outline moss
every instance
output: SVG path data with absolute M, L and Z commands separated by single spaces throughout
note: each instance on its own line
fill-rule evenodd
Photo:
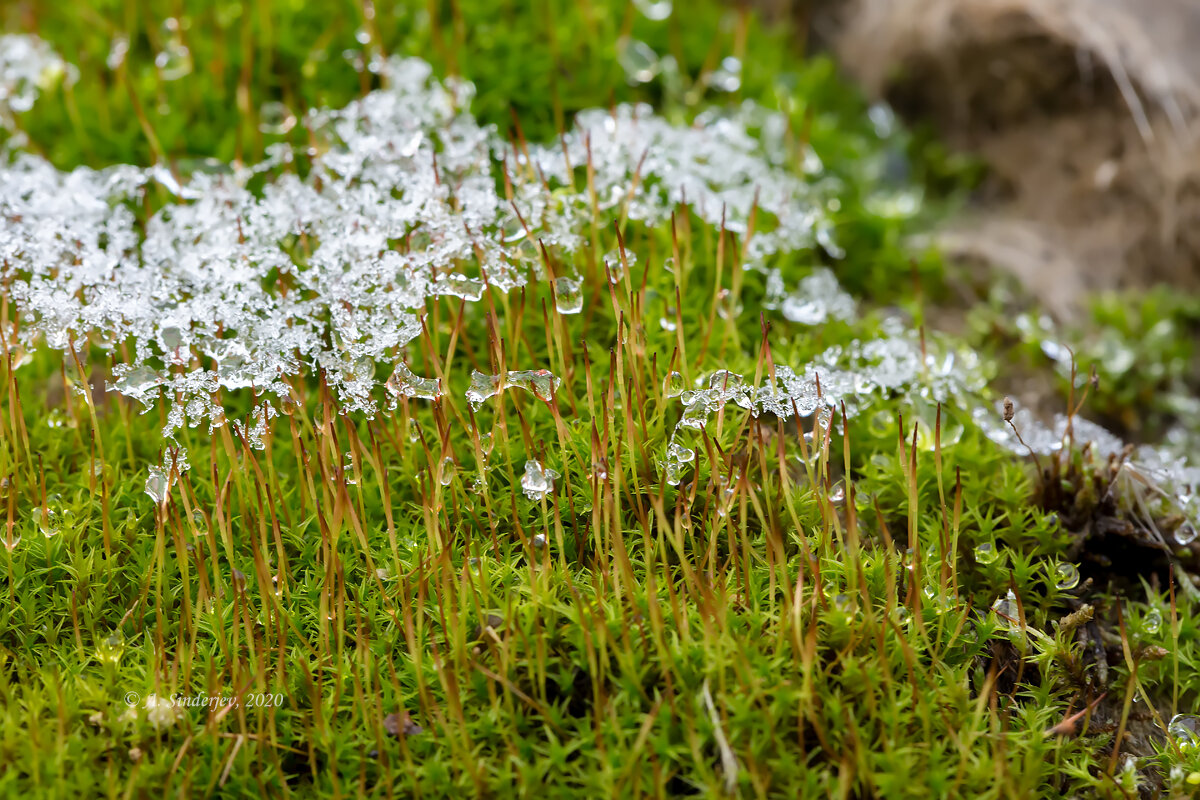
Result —
M 1132 783 L 1180 786 L 1200 767 L 1198 752 L 1153 739 L 1128 772 L 1110 757 L 1117 732 L 1197 702 L 1195 599 L 1166 585 L 1140 587 L 1120 602 L 1102 585 L 1061 588 L 1055 572 L 1073 538 L 1046 497 L 1047 474 L 991 443 L 964 407 L 943 407 L 941 446 L 933 404 L 898 393 L 826 432 L 726 405 L 697 438 L 699 455 L 678 488 L 664 484 L 660 462 L 683 407 L 662 389 L 672 369 L 688 384 L 721 368 L 751 376 L 880 335 L 887 308 L 920 325 L 946 274 L 935 253 L 911 262 L 903 238 L 918 221 L 872 214 L 867 203 L 904 138 L 879 141 L 860 101 L 824 61 L 793 54 L 790 35 L 711 2 L 681 5 L 667 22 L 653 23 L 626 3 L 464 3 L 380 5 L 368 21 L 360 4 L 106 4 L 51 6 L 5 23 L 36 32 L 80 64 L 80 82 L 51 92 L 19 124 L 59 167 L 202 157 L 255 160 L 272 138 L 258 131 L 261 104 L 340 105 L 375 85 L 342 51 L 417 54 L 476 83 L 478 117 L 535 141 L 550 141 L 574 110 L 633 98 L 651 101 L 676 120 L 748 97 L 785 112 L 840 186 L 836 224 L 844 259 L 817 250 L 776 259 L 790 284 L 824 260 L 866 307 L 856 320 L 808 328 L 765 309 L 763 277 L 733 265 L 733 241 L 681 210 L 673 228 L 623 227 L 626 246 L 641 256 L 626 285 L 596 279 L 617 234 L 605 223 L 574 265 L 588 280 L 581 314 L 558 315 L 544 283 L 468 305 L 448 296 L 430 301 L 413 371 L 451 363 L 449 393 L 438 402 L 402 401 L 394 414 L 339 416 L 318 374 L 295 379 L 296 407 L 271 423 L 264 450 L 251 449 L 232 429 L 183 431 L 192 465 L 161 507 L 146 494 L 147 465 L 158 462 L 165 405 L 142 410 L 100 389 L 113 357 L 93 346 L 79 363 L 41 350 L 27 363 L 10 345 L 0 371 L 0 514 L 7 602 L 0 606 L 0 790 L 5 793 L 284 795 L 685 794 L 1037 797 L 1133 793 Z M 735 55 L 745 67 L 740 91 L 675 90 L 664 80 L 630 86 L 617 58 L 622 35 L 646 41 L 693 79 Z M 552 403 L 507 390 L 475 412 L 464 399 L 470 369 L 497 363 L 502 342 L 505 365 L 545 364 L 564 380 Z M 189 75 L 167 82 L 153 65 L 171 12 L 195 63 Z M 519 485 L 528 458 L 561 473 L 551 495 L 531 503 Z M 1075 496 L 1107 467 L 1082 457 L 1059 490 Z M 1087 635 L 1055 626 L 1087 602 L 1104 626 Z M 178 717 L 146 709 L 149 695 L 194 698 Z M 1047 733 L 1106 692 L 1107 700 L 1067 735 Z M 102 67 L 118 30 L 131 42 L 121 69 Z M 1019 605 L 1015 624 L 987 610 L 1011 589 Z M 718 314 L 718 291 L 743 305 L 729 320 Z M 252 397 L 226 397 L 228 414 L 249 414 Z M 658 322 L 678 303 L 679 330 Z M 1105 395 L 1116 407 L 1137 406 L 1138 398 Z

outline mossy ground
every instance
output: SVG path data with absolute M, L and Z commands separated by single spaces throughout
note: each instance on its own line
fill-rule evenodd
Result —
M 782 111 L 845 186 L 837 214 L 838 280 L 865 303 L 858 321 L 806 328 L 760 308 L 762 276 L 739 268 L 736 241 L 680 210 L 671 227 L 620 229 L 638 264 L 616 285 L 605 279 L 600 255 L 618 245 L 616 229 L 600 222 L 574 265 L 586 279 L 583 313 L 559 315 L 545 283 L 473 304 L 446 297 L 428 303 L 425 335 L 409 354 L 415 372 L 446 377 L 450 392 L 438 402 L 403 401 L 393 415 L 341 416 L 317 374 L 294 381 L 296 404 L 274 422 L 261 452 L 230 431 L 183 433 L 192 464 L 161 508 L 144 492 L 148 465 L 159 462 L 165 406 L 142 409 L 102 390 L 112 359 L 97 347 L 79 361 L 43 349 L 26 360 L 9 342 L 0 369 L 0 519 L 5 595 L 0 621 L 0 789 L 5 796 L 229 796 L 654 795 L 1014 797 L 1186 795 L 1200 779 L 1200 752 L 1159 738 L 1129 739 L 1200 703 L 1195 600 L 1159 568 L 1111 593 L 1101 570 L 1079 589 L 1058 589 L 1055 569 L 1080 535 L 1061 519 L 1122 513 L 1101 496 L 1113 476 L 1081 453 L 1049 474 L 989 442 L 963 408 L 941 408 L 943 428 L 963 426 L 961 439 L 940 446 L 934 410 L 898 397 L 824 432 L 808 421 L 756 419 L 732 404 L 712 418 L 694 467 L 678 488 L 663 484 L 659 460 L 683 407 L 663 391 L 668 372 L 680 370 L 687 384 L 720 368 L 758 376 L 773 363 L 801 366 L 830 346 L 877 335 L 886 311 L 924 325 L 930 304 L 947 301 L 945 268 L 932 253 L 913 262 L 902 241 L 914 224 L 871 215 L 861 202 L 904 142 L 875 137 L 863 104 L 822 59 L 802 60 L 792 31 L 766 29 L 750 15 L 702 1 L 654 23 L 625 3 L 304 4 L 117 3 L 21 5 L 6 10 L 5 30 L 36 32 L 82 69 L 78 84 L 49 92 L 20 122 L 35 148 L 61 167 L 208 157 L 254 161 L 274 138 L 258 131 L 262 103 L 341 106 L 375 82 L 351 62 L 379 53 L 416 54 L 477 84 L 476 115 L 515 135 L 549 141 L 576 109 L 644 98 L 681 121 L 703 106 L 752 99 Z M 1102 301 L 1094 325 L 1138 354 L 1126 373 L 1173 396 L 1194 393 L 1193 303 L 1155 295 L 1141 303 Z M 618 39 L 629 34 L 676 58 L 681 75 L 696 79 L 733 54 L 744 64 L 740 90 L 721 94 L 696 83 L 629 85 L 617 59 Z M 545 366 L 564 380 L 552 403 L 508 390 L 474 413 L 463 397 L 471 367 L 489 372 Z M 1025 358 L 1042 370 L 1036 336 L 1013 331 L 1001 300 L 974 310 L 965 337 L 994 359 Z M 1179 418 L 1157 398 L 1107 379 L 1098 394 L 1106 417 Z M 127 695 L 237 698 L 158 727 L 139 704 L 128 717 Z M 177 19 L 195 65 L 188 76 L 167 82 L 154 64 L 168 16 Z M 562 473 L 554 494 L 531 503 L 518 485 L 527 458 Z M 826 257 L 816 251 L 776 259 L 790 283 Z M 1019 600 L 1016 629 L 987 609 L 1010 588 Z M 914 159 L 915 179 L 954 171 L 926 153 Z M 117 33 L 131 42 L 123 66 L 104 66 Z M 223 397 L 231 416 L 250 412 L 250 395 Z M 1090 602 L 1095 620 L 1056 623 Z M 676 306 L 676 330 L 659 323 Z M 486 462 L 486 490 L 472 487 Z

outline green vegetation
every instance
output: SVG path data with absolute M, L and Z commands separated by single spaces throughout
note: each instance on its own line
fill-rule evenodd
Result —
M 209 158 L 255 162 L 273 141 L 309 142 L 303 123 L 283 135 L 260 132 L 263 105 L 340 106 L 378 84 L 368 66 L 374 54 L 418 55 L 475 83 L 474 114 L 516 138 L 550 142 L 576 110 L 644 99 L 675 121 L 749 98 L 788 115 L 796 145 L 789 168 L 809 144 L 838 183 L 836 277 L 864 305 L 857 319 L 807 327 L 763 307 L 764 276 L 740 267 L 740 240 L 680 208 L 672 224 L 648 229 L 600 213 L 573 266 L 585 279 L 582 313 L 559 314 L 546 281 L 470 303 L 448 296 L 429 300 L 423 335 L 406 354 L 416 374 L 444 376 L 448 394 L 436 401 L 401 399 L 395 413 L 340 415 L 320 374 L 293 380 L 294 400 L 255 450 L 231 428 L 183 430 L 191 466 L 161 506 L 146 493 L 147 467 L 160 462 L 166 403 L 148 410 L 102 389 L 120 355 L 82 345 L 79 359 L 48 348 L 27 354 L 6 334 L 0 369 L 0 764 L 3 796 L 413 796 L 476 795 L 890 797 L 1186 796 L 1200 789 L 1200 735 L 1164 737 L 1170 718 L 1200 705 L 1200 646 L 1194 548 L 1157 548 L 1150 530 L 1169 536 L 1184 523 L 1141 476 L 1084 448 L 1024 459 L 991 442 L 967 408 L 896 391 L 848 418 L 781 420 L 727 404 L 692 438 L 698 454 L 677 487 L 662 480 L 666 446 L 685 407 L 665 387 L 675 370 L 687 387 L 723 368 L 760 381 L 779 364 L 800 369 L 830 348 L 881 337 L 895 313 L 916 331 L 943 296 L 945 266 L 931 253 L 912 261 L 903 239 L 920 221 L 882 213 L 871 197 L 909 185 L 887 169 L 908 150 L 902 134 L 877 137 L 864 105 L 822 59 L 802 60 L 791 33 L 706 1 L 657 22 L 617 0 L 526 4 L 468 0 L 430 4 L 186 3 L 49 4 L 6 12 L 5 32 L 35 32 L 81 68 L 78 82 L 53 88 L 17 121 L 35 150 L 61 168 Z M 1105 332 L 1079 363 L 1112 368 L 1105 341 L 1133 350 L 1133 363 L 1091 393 L 1107 420 L 1156 402 L 1157 391 L 1194 395 L 1194 304 L 1154 295 L 1137 304 L 1099 302 L 1093 323 Z M 475 411 L 464 398 L 471 372 L 541 367 L 563 379 L 550 403 L 524 391 L 504 391 Z M 620 62 L 624 36 L 674 56 L 678 74 L 631 86 Z M 989 375 L 997 358 L 1038 359 L 1043 338 L 1009 330 L 1008 337 L 977 337 Z M 531 501 L 520 486 L 527 459 L 559 472 L 553 492 Z M 775 257 L 789 287 L 829 256 L 819 250 Z M 177 36 L 190 55 L 187 73 L 168 81 L 155 60 Z M 615 284 L 606 279 L 602 254 L 622 247 L 639 258 Z M 735 91 L 708 85 L 727 55 L 744 65 Z M 0 297 L 0 333 L 22 323 L 6 289 Z M 229 417 L 247 418 L 254 396 L 222 396 Z M 191 697 L 203 707 L 147 706 L 151 698 Z M 117 34 L 130 42 L 123 62 L 105 66 Z M 925 330 L 931 350 L 955 345 Z M 169 200 L 148 196 L 142 215 Z

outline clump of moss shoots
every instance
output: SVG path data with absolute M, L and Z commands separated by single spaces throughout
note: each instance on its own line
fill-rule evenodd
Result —
M 486 167 L 500 199 L 544 182 L 548 197 L 585 197 L 574 237 L 530 243 L 529 281 L 497 287 L 483 259 L 462 258 L 463 290 L 429 292 L 410 337 L 367 365 L 365 402 L 347 408 L 348 372 L 298 357 L 267 398 L 258 386 L 209 386 L 214 425 L 175 425 L 172 391 L 138 402 L 121 391 L 128 364 L 150 360 L 165 377 L 208 366 L 198 353 L 88 336 L 27 346 L 46 319 L 29 308 L 30 270 L 0 271 L 0 794 L 7 796 L 373 796 L 1186 797 L 1200 791 L 1199 559 L 1187 467 L 1085 436 L 1090 403 L 1125 434 L 1192 422 L 1194 300 L 1100 299 L 1076 359 L 1046 326 L 1012 330 L 995 300 L 959 338 L 935 330 L 936 309 L 952 302 L 955 268 L 908 244 L 949 202 L 923 186 L 959 168 L 911 144 L 884 107 L 869 107 L 823 58 L 803 55 L 797 33 L 720 2 L 441 3 L 150 2 L 19 4 L 0 11 L 5 34 L 38 36 L 71 67 L 41 81 L 36 102 L 6 115 L 4 159 L 30 153 L 60 171 L 126 164 L 163 170 L 122 205 L 141 234 L 195 199 L 177 188 L 190 175 L 271 163 L 245 185 L 258 198 L 276 181 L 307 179 L 334 139 L 305 111 L 341 108 L 387 87 L 389 56 L 423 58 L 436 81 L 470 81 L 462 109 L 507 148 Z M 786 233 L 767 196 L 745 209 L 700 209 L 683 196 L 653 222 L 635 212 L 641 172 L 616 199 L 586 194 L 602 165 L 577 160 L 558 183 L 538 173 L 528 153 L 564 144 L 578 112 L 640 102 L 681 132 L 726 124 L 751 101 L 781 125 L 747 134 L 772 143 L 771 169 L 813 185 L 813 241 L 752 257 L 754 240 Z M 1064 427 L 1040 432 L 1001 403 L 1000 366 L 1018 358 L 1057 388 Z M 285 270 L 262 270 L 263 290 L 320 303 Z M 347 347 L 339 303 L 315 320 L 323 348 Z M 279 244 L 305 270 L 317 248 L 297 233 Z M 438 243 L 412 234 L 390 244 L 406 258 Z M 25 256 L 0 232 L 0 260 Z M 1184 448 L 1195 432 L 1182 424 L 1171 441 Z M 0 204 L 0 224 L 16 229 L 15 211 Z M 1110 352 L 1143 354 L 1114 366 Z M 446 139 L 431 156 L 454 159 Z

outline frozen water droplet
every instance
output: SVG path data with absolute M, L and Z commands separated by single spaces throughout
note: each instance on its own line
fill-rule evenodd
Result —
M 175 81 L 189 74 L 192 70 L 192 57 L 188 48 L 177 38 L 172 38 L 165 45 L 163 51 L 159 52 L 155 59 L 155 64 L 159 68 L 162 79 L 166 81 Z
M 659 58 L 656 52 L 644 42 L 624 37 L 617 42 L 618 60 L 630 83 L 646 83 L 650 81 L 657 75 L 660 68 Z
M 123 654 L 125 647 L 125 640 L 121 633 L 117 631 L 98 640 L 96 644 L 96 656 L 102 663 L 115 664 L 119 663 Z
M 672 0 L 634 0 L 634 6 L 648 19 L 652 21 L 663 21 L 670 17 L 673 9 L 673 4 Z
M 637 261 L 636 255 L 626 250 L 624 261 L 619 250 L 612 250 L 603 256 L 603 261 L 607 271 L 610 283 L 615 285 L 621 281 L 625 273 L 626 265 L 631 268 Z
M 1185 714 L 1177 714 L 1170 720 L 1167 730 L 1168 735 L 1174 740 L 1181 750 L 1192 751 L 1200 748 L 1200 716 Z
M 684 389 L 684 379 L 680 372 L 676 371 L 672 371 L 666 377 L 663 387 L 666 397 L 671 398 L 682 396 Z
M 508 371 L 504 382 L 508 385 L 525 389 L 541 400 L 549 402 L 553 399 L 555 391 L 561 384 L 561 380 L 550 371 L 542 369 L 538 370 Z
M 832 271 L 826 268 L 818 268 L 799 282 L 796 291 L 786 297 L 781 304 L 781 310 L 785 318 L 791 321 L 807 325 L 815 325 L 823 323 L 830 319 L 853 321 L 856 311 L 855 303 L 852 297 L 842 289 Z
M 905 188 L 871 192 L 864 200 L 864 206 L 871 214 L 888 219 L 904 219 L 914 216 L 920 210 L 923 199 L 922 193 L 918 190 Z
M 472 302 L 477 302 L 482 298 L 485 287 L 483 282 L 458 273 L 452 273 L 436 283 L 432 288 L 431 294 L 438 295 L 447 295 L 457 297 Z
M 424 378 L 416 376 L 405 363 L 401 362 L 396 365 L 394 371 L 385 384 L 386 390 L 394 397 L 401 396 L 420 399 L 435 400 L 441 397 L 444 393 L 441 387 L 441 382 L 439 378 Z
M 448 456 L 443 459 L 441 470 L 440 480 L 441 486 L 449 486 L 452 482 L 456 473 L 456 466 L 453 458 Z
M 145 493 L 151 497 L 157 505 L 162 506 L 166 503 L 169 493 L 169 479 L 167 474 L 161 467 L 151 467 L 145 484 Z
M 106 58 L 106 65 L 110 70 L 115 71 L 120 68 L 125 61 L 129 47 L 129 38 L 123 35 L 117 35 L 112 41 L 109 52 Z
M 722 289 L 718 292 L 716 309 L 719 317 L 725 320 L 734 320 L 742 313 L 743 307 L 736 296 L 729 289 Z
M 259 129 L 262 133 L 272 135 L 285 135 L 290 132 L 297 122 L 296 117 L 284 103 L 277 101 L 270 101 L 263 104 L 260 110 L 260 115 Z
M 1142 628 L 1144 632 L 1151 635 L 1155 635 L 1160 631 L 1163 619 L 1160 611 L 1156 608 L 1151 608 L 1142 619 Z
M 567 277 L 560 277 L 555 280 L 555 291 L 556 309 L 561 314 L 567 315 L 580 313 L 583 305 L 583 296 L 580 281 Z
M 710 75 L 709 83 L 715 90 L 723 92 L 736 92 L 741 86 L 742 65 L 739 59 L 731 56 L 723 59 L 719 68 Z
M 533 501 L 540 501 L 554 490 L 554 479 L 561 477 L 558 473 L 551 469 L 543 467 L 541 463 L 535 460 L 527 460 L 525 467 L 525 472 L 521 480 L 521 487 L 526 497 Z
M 160 394 L 160 388 L 165 381 L 161 375 L 149 367 L 142 365 L 122 371 L 111 388 L 126 396 L 139 401 L 149 409 L 152 400 Z
M 1069 590 L 1074 588 L 1079 585 L 1080 579 L 1080 574 L 1078 569 L 1074 564 L 1067 562 L 1060 562 L 1055 568 L 1055 574 L 1056 588 L 1063 590 Z
M 466 398 L 469 402 L 473 410 L 478 411 L 486 400 L 499 393 L 501 384 L 501 377 L 497 375 L 490 375 L 474 370 L 471 376 L 470 386 L 466 392 Z
M 48 539 L 58 535 L 61 531 L 61 524 L 58 513 L 54 508 L 40 506 L 36 506 L 31 513 L 33 519 L 37 527 L 42 533 Z
M 691 464 L 695 456 L 694 451 L 673 440 L 669 444 L 666 451 L 666 458 L 663 464 L 666 483 L 673 486 L 678 485 L 686 468 Z
M 996 600 L 992 606 L 992 610 L 995 614 L 999 624 L 1003 627 L 1015 628 L 1019 623 L 1019 619 L 1020 613 L 1016 597 L 1012 590 L 1008 590 L 1007 594 L 1003 597 Z
M 986 565 L 994 563 L 1000 558 L 1000 551 L 993 543 L 985 542 L 978 545 L 974 550 L 975 559 L 977 563 Z

